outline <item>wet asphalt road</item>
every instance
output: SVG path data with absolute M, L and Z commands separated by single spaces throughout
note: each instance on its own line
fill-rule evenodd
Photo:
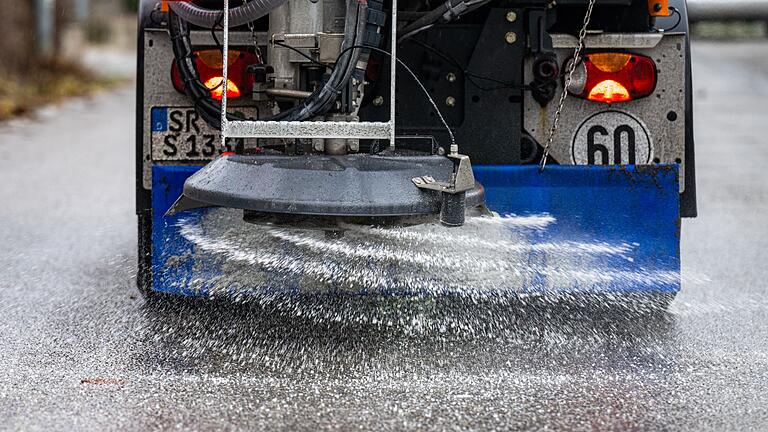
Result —
M 768 43 L 697 43 L 693 49 L 696 104 L 697 161 L 700 217 L 683 223 L 684 289 L 666 314 L 647 318 L 514 312 L 479 305 L 431 305 L 421 317 L 430 324 L 417 332 L 408 327 L 290 318 L 278 311 L 205 307 L 167 309 L 147 306 L 134 289 L 135 221 L 133 210 L 133 98 L 130 87 L 42 112 L 39 121 L 19 120 L 0 128 L 0 429 L 17 430 L 277 429 L 296 430 L 404 429 L 761 430 L 768 428 L 768 237 L 768 183 L 764 172 L 768 159 L 768 124 L 764 102 L 768 96 Z M 322 306 L 346 311 L 346 317 L 367 315 L 382 305 L 340 303 Z

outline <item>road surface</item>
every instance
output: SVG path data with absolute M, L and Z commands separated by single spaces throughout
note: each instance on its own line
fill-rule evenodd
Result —
M 133 189 L 133 97 L 130 87 L 42 111 L 38 121 L 18 120 L 0 127 L 0 420 L 0 430 L 151 430 L 155 429 L 368 430 L 534 429 L 593 430 L 761 430 L 768 424 L 768 170 L 768 123 L 764 109 L 768 91 L 768 43 L 696 43 L 693 48 L 696 106 L 697 164 L 700 218 L 683 222 L 684 289 L 665 316 L 642 319 L 616 317 L 512 316 L 505 311 L 470 307 L 422 317 L 425 327 L 357 324 L 352 318 L 371 312 L 371 304 L 331 305 L 348 309 L 345 320 L 319 323 L 245 310 L 235 313 L 219 308 L 168 309 L 147 306 L 134 288 L 136 242 Z

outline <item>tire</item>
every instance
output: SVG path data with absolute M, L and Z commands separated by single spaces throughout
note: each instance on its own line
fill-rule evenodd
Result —
M 158 294 L 153 290 L 152 263 L 152 214 L 151 210 L 144 210 L 139 213 L 137 222 L 138 240 L 138 249 L 137 276 L 136 281 L 138 289 L 144 298 L 148 300 L 156 298 Z

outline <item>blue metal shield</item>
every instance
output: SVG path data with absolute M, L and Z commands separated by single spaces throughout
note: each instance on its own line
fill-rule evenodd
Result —
M 542 172 L 535 166 L 475 166 L 476 179 L 485 186 L 488 207 L 501 215 L 544 216 L 548 223 L 546 229 L 533 230 L 525 239 L 527 243 L 561 247 L 558 254 L 551 253 L 547 247 L 528 247 L 524 261 L 527 267 L 543 270 L 512 289 L 516 292 L 562 291 L 635 292 L 670 293 L 680 290 L 680 264 L 679 253 L 680 235 L 678 166 L 658 165 L 649 166 L 549 166 Z M 153 233 L 152 262 L 154 287 L 155 291 L 187 295 L 206 295 L 211 287 L 206 283 L 225 272 L 225 261 L 201 263 L 196 245 L 182 235 L 180 220 L 189 223 L 201 219 L 208 210 L 192 211 L 169 217 L 164 216 L 165 212 L 181 194 L 184 180 L 200 168 L 187 166 L 153 166 Z M 563 251 L 572 250 L 589 258 L 579 260 L 579 267 L 565 268 L 559 261 L 564 260 Z M 276 278 L 266 284 L 289 285 L 294 283 L 284 278 Z M 292 286 L 271 288 L 291 290 Z

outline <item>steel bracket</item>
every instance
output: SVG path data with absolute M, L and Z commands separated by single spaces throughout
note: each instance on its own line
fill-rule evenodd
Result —
M 469 156 L 458 154 L 450 154 L 446 156 L 454 162 L 454 172 L 450 182 L 437 181 L 432 176 L 426 176 L 411 178 L 414 185 L 420 189 L 431 190 L 451 194 L 456 194 L 465 192 L 475 187 L 475 180 Z

